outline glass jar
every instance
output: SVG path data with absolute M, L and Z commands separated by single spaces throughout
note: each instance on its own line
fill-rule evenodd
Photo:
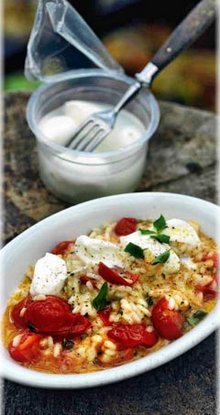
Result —
M 143 87 L 135 98 L 126 106 L 126 110 L 135 115 L 144 126 L 144 132 L 141 137 L 130 145 L 106 152 L 94 153 L 77 151 L 60 145 L 46 138 L 39 127 L 40 120 L 47 114 L 71 100 L 77 100 L 92 101 L 106 104 L 115 105 L 134 80 L 120 73 L 110 73 L 99 69 L 71 71 L 69 79 L 46 84 L 38 88 L 32 95 L 27 106 L 27 121 L 37 140 L 40 177 L 47 188 L 58 197 L 72 204 L 82 202 L 87 200 L 109 195 L 130 192 L 136 189 L 144 171 L 149 140 L 158 126 L 160 114 L 158 105 L 154 97 L 147 88 Z

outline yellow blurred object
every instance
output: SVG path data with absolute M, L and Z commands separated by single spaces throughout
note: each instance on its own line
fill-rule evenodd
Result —
M 127 73 L 132 75 L 136 72 L 142 69 L 150 58 L 153 52 L 157 50 L 157 44 L 159 46 L 170 33 L 169 29 L 166 27 L 155 25 L 146 27 L 145 25 L 139 25 L 137 26 L 133 26 L 114 31 L 105 37 L 103 41 L 108 50 L 119 63 L 126 69 Z
M 211 110 L 215 110 L 215 90 L 216 68 L 215 56 L 214 52 L 204 49 L 199 50 L 193 49 L 189 49 L 180 56 L 163 71 L 154 82 L 152 89 L 158 98 L 175 101 L 188 105 L 195 106 Z M 134 73 L 140 71 L 147 63 L 169 35 L 171 30 L 165 26 L 151 25 L 147 26 L 143 25 L 132 27 L 128 27 L 114 32 L 106 36 L 103 40 L 106 46 L 113 56 L 124 68 L 129 75 L 134 75 Z
M 33 23 L 37 1 L 35 0 L 5 0 L 4 5 L 4 31 L 5 35 L 14 38 L 21 37 L 25 37 L 29 35 Z
M 215 110 L 215 77 L 216 73 L 215 62 L 215 57 L 213 53 L 205 50 L 195 50 L 186 52 L 163 71 L 154 82 L 152 90 L 156 93 L 159 98 L 173 99 L 185 104 L 213 110 Z

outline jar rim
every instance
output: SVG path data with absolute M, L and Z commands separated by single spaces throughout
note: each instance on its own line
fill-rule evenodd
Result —
M 134 142 L 124 147 L 108 151 L 97 153 L 81 151 L 65 147 L 47 138 L 42 132 L 34 116 L 39 98 L 44 94 L 44 92 L 53 86 L 66 80 L 61 81 L 53 82 L 49 82 L 38 87 L 32 94 L 28 101 L 27 105 L 26 116 L 29 127 L 35 135 L 37 142 L 44 145 L 58 157 L 65 160 L 80 164 L 105 164 L 114 162 L 114 158 L 116 157 L 118 161 L 128 156 L 129 152 L 138 149 L 150 139 L 158 126 L 160 117 L 160 111 L 159 106 L 153 94 L 148 89 L 144 92 L 148 95 L 148 102 L 152 117 L 149 122 L 149 126 L 145 130 L 141 137 Z M 79 78 L 94 78 L 97 76 L 123 82 L 129 86 L 134 82 L 134 79 L 123 74 L 114 72 L 110 73 L 106 72 L 101 69 L 87 69 L 81 70 L 74 70 L 69 72 L 68 81 L 69 81 Z M 97 163 L 97 158 L 102 158 L 103 162 Z M 76 156 L 79 161 L 77 163 Z

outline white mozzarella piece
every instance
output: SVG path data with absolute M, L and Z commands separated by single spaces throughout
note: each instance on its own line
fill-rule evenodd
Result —
M 175 252 L 171 249 L 170 251 L 170 255 L 168 259 L 163 265 L 163 270 L 165 274 L 170 274 L 178 272 L 180 268 L 180 262 L 179 258 Z M 166 250 L 170 248 L 166 247 Z
M 47 117 L 47 116 L 40 121 L 40 127 L 46 137 L 62 145 L 64 145 L 73 135 L 73 133 L 76 128 L 76 124 L 73 120 L 73 119 L 66 115 L 55 115 L 51 117 Z
M 169 249 L 170 249 L 170 255 L 167 261 L 163 265 L 163 271 L 166 273 L 174 273 L 179 271 L 180 267 L 180 262 L 179 258 L 173 250 L 167 244 L 163 244 L 152 238 L 148 235 L 144 235 L 139 231 L 134 232 L 128 235 L 120 237 L 121 246 L 122 245 L 124 249 L 130 242 L 140 247 L 144 250 L 148 250 L 156 257 L 160 255 Z
M 40 294 L 49 295 L 54 295 L 59 294 L 63 287 L 65 279 L 67 278 L 67 270 L 65 261 L 58 256 L 50 253 L 46 253 L 46 255 L 37 261 L 35 266 L 34 273 L 30 289 L 31 296 L 42 295 Z
M 82 262 L 87 265 L 92 264 L 97 264 L 101 262 L 105 263 L 107 266 L 112 267 L 116 266 L 123 267 L 123 264 L 120 258 L 120 250 L 118 246 L 106 241 L 91 238 L 87 236 L 83 235 L 76 239 L 75 246 L 75 252 Z
M 124 249 L 129 243 L 132 243 L 142 248 L 143 249 L 148 249 L 156 256 L 160 255 L 163 252 L 168 248 L 164 248 L 164 245 L 163 245 L 148 235 L 144 235 L 139 231 L 137 231 L 125 236 L 120 237 L 120 241 Z
M 163 233 L 170 236 L 170 241 L 172 242 L 176 242 L 188 244 L 194 247 L 199 245 L 200 244 L 200 240 L 195 230 L 190 224 L 185 221 L 178 219 L 171 219 L 166 221 L 168 228 L 164 229 Z
M 196 271 L 197 269 L 197 264 L 193 262 L 191 258 L 188 256 L 182 256 L 181 258 L 180 256 L 180 261 L 184 266 L 190 270 L 192 270 Z

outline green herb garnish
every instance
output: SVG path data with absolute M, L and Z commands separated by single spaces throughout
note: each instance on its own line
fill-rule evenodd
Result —
M 124 251 L 128 253 L 129 253 L 136 258 L 140 258 L 144 259 L 144 250 L 140 247 L 130 242 L 125 248 Z
M 163 253 L 156 257 L 155 258 L 153 262 L 150 264 L 154 265 L 162 263 L 165 263 L 167 261 L 170 256 L 170 250 L 168 250 L 164 252 Z
M 202 320 L 204 319 L 204 318 L 207 314 L 207 313 L 201 310 L 198 310 L 198 311 L 194 313 L 191 317 L 188 317 L 187 321 L 190 325 L 194 327 L 195 326 Z
M 156 239 L 158 241 L 162 243 L 166 243 L 169 244 L 170 240 L 170 236 L 163 234 L 154 234 L 156 235 L 152 235 L 151 238 Z
M 154 235 L 155 233 L 155 231 L 146 229 L 140 229 L 138 230 L 142 233 L 140 234 L 147 235 Z
M 161 232 L 163 230 L 167 227 L 166 221 L 163 215 L 161 215 L 158 219 L 153 222 L 153 225 L 157 231 L 157 232 Z
M 94 307 L 96 310 L 100 310 L 104 309 L 107 303 L 108 287 L 108 285 L 106 281 L 102 286 L 97 296 L 93 299 L 92 303 Z
M 166 243 L 169 244 L 170 240 L 170 236 L 160 233 L 167 227 L 165 218 L 164 218 L 162 214 L 157 220 L 153 222 L 153 227 L 154 225 L 155 230 L 143 229 L 139 229 L 140 233 L 144 235 L 150 235 L 150 237 L 162 243 Z

